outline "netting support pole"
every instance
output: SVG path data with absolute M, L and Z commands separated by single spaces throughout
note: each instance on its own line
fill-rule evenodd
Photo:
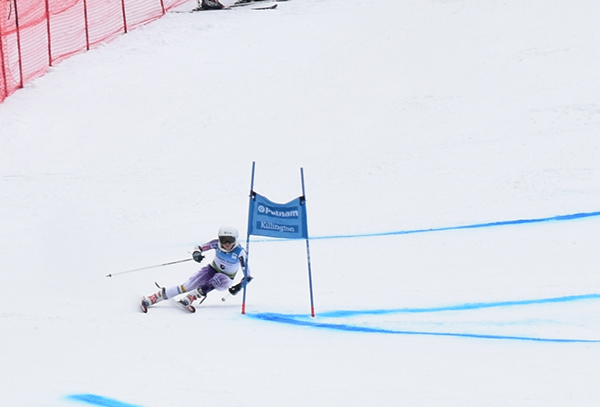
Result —
M 18 59 L 19 73 L 20 77 L 19 84 L 19 88 L 23 88 L 24 84 L 23 75 L 22 52 L 21 47 L 21 38 L 20 33 L 19 16 L 17 4 L 17 0 L 14 0 L 15 12 L 15 17 L 16 33 L 17 41 Z
M 51 35 L 50 18 L 50 13 L 49 0 L 45 0 L 46 14 L 46 21 L 48 50 L 48 65 L 51 66 L 53 61 L 52 56 L 52 39 Z
M 125 0 L 121 0 L 122 12 L 123 21 L 123 25 L 124 33 L 127 33 L 128 31 L 127 24 L 126 11 L 125 4 Z
M 84 22 L 85 28 L 86 46 L 86 50 L 90 51 L 89 31 L 88 13 L 87 4 L 87 0 L 83 0 L 83 4 Z
M 2 77 L 2 81 L 3 86 L 2 91 L 0 94 L 0 103 L 2 103 L 7 96 L 8 98 L 8 87 L 6 67 L 4 55 L 3 34 L 1 28 L 1 22 L 0 25 L 0 65 Z

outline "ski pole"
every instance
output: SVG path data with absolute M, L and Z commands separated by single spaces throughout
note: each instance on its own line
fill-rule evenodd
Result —
M 144 267 L 131 270 L 124 271 L 108 274 L 107 273 L 106 277 L 110 277 L 123 274 L 139 271 L 148 269 L 161 267 L 175 264 L 190 261 L 194 259 L 188 258 L 190 259 L 186 259 L 174 261 L 162 264 Z

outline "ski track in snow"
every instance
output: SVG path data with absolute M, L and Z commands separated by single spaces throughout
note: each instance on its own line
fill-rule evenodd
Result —
M 452 311 L 470 311 L 491 308 L 500 308 L 547 304 L 555 304 L 593 300 L 600 301 L 600 294 L 585 294 L 552 298 L 482 303 L 471 303 L 454 305 L 442 307 L 365 310 L 344 310 L 324 312 L 319 314 L 317 319 L 311 319 L 305 315 L 273 313 L 259 313 L 249 314 L 250 317 L 261 320 L 294 325 L 354 332 L 389 334 L 418 335 L 449 336 L 482 339 L 492 339 L 568 343 L 599 343 L 600 339 L 578 338 L 506 335 L 466 332 L 403 330 L 393 329 L 382 326 L 368 326 L 353 324 L 349 321 L 344 322 L 342 319 L 363 316 L 379 316 L 395 314 L 431 314 Z M 599 211 L 592 212 L 578 213 L 541 218 L 500 221 L 459 226 L 377 233 L 314 237 L 311 239 L 338 239 L 372 237 L 443 231 L 529 224 L 545 222 L 569 221 L 600 216 Z M 256 242 L 277 241 L 282 239 L 255 239 Z M 534 324 L 546 321 L 534 318 L 529 324 Z M 338 319 L 343 321 L 337 323 L 324 321 L 328 319 Z M 558 324 L 568 324 L 573 322 L 552 321 Z M 494 325 L 515 325 L 502 322 Z M 448 324 L 438 323 L 447 328 Z
M 585 295 L 554 298 L 472 304 L 462 304 L 444 307 L 367 310 L 350 311 L 346 310 L 320 313 L 317 318 L 313 320 L 303 315 L 292 315 L 273 313 L 261 313 L 249 314 L 249 316 L 260 320 L 303 326 L 355 332 L 389 334 L 416 335 L 449 336 L 480 339 L 494 339 L 545 342 L 568 343 L 599 343 L 600 339 L 591 339 L 532 336 L 526 336 L 474 333 L 476 332 L 422 331 L 400 330 L 382 327 L 361 325 L 348 323 L 355 317 L 368 316 L 381 316 L 405 314 L 437 314 L 445 312 L 456 311 L 464 312 L 489 308 L 502 308 L 532 305 L 549 304 L 595 300 L 596 304 L 600 301 L 600 294 L 589 294 Z M 501 322 L 491 322 L 499 327 L 509 325 L 513 330 L 512 323 Z M 548 322 L 538 318 L 529 321 L 534 325 L 538 325 L 542 322 Z M 454 323 L 438 322 L 444 328 L 451 328 Z M 337 323 L 325 321 L 337 319 L 343 321 L 350 319 L 347 323 L 341 322 Z M 550 321 L 562 326 L 569 322 L 557 321 Z M 476 325 L 482 325 L 482 321 L 477 321 Z
M 437 307 L 359 310 L 341 310 L 320 312 L 315 319 L 307 315 L 275 313 L 248 313 L 247 316 L 256 320 L 313 328 L 342 331 L 353 333 L 405 335 L 418 335 L 490 340 L 504 340 L 570 344 L 581 343 L 600 343 L 600 338 L 587 338 L 535 336 L 525 336 L 452 331 L 453 322 L 443 321 L 442 313 L 459 313 L 463 317 L 468 312 L 496 308 L 505 310 L 509 308 L 521 308 L 527 311 L 527 307 L 546 305 L 574 304 L 587 302 L 586 314 L 589 313 L 589 304 L 600 306 L 600 294 L 584 294 L 551 298 L 479 303 L 468 303 Z M 310 239 L 340 239 L 442 231 L 528 224 L 555 221 L 569 221 L 600 216 L 600 212 L 586 212 L 542 218 L 510 220 L 459 226 L 391 232 L 337 236 L 325 236 Z M 438 316 L 438 320 L 435 324 L 442 328 L 442 331 L 410 330 L 396 329 L 388 326 L 398 324 L 398 320 L 392 321 L 386 317 L 399 317 L 416 314 L 429 314 Z M 139 405 L 130 404 L 106 397 L 93 394 L 76 394 L 67 396 L 66 400 L 102 407 L 143 407 Z M 488 321 L 477 320 L 475 324 L 479 326 L 488 324 L 500 329 L 507 325 L 511 330 L 518 321 L 489 321 L 489 317 L 484 316 Z M 548 323 L 542 315 L 541 318 L 534 317 L 527 320 L 528 325 L 538 325 Z M 550 322 L 562 328 L 566 325 L 578 325 L 573 321 L 561 321 L 557 319 Z M 368 321 L 363 317 L 374 317 L 375 321 Z M 282 239 L 255 240 L 258 241 L 276 241 Z M 552 311 L 544 308 L 542 314 Z M 539 308 L 532 313 L 541 312 Z
M 99 406 L 104 407 L 142 407 L 142 406 L 125 403 L 120 401 L 105 397 L 92 394 L 78 394 L 72 395 L 66 397 L 67 400 L 76 401 L 91 405 Z

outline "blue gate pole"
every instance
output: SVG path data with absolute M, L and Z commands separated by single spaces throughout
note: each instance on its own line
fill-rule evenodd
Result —
M 245 314 L 246 295 L 247 277 L 247 272 L 249 261 L 249 242 L 251 226 L 250 223 L 252 218 L 251 213 L 253 207 L 252 202 L 254 198 L 254 194 L 253 187 L 254 183 L 255 167 L 255 163 L 253 160 L 252 167 L 251 184 L 250 189 L 249 204 L 248 225 L 247 229 L 246 252 L 246 262 L 245 267 L 243 270 L 243 280 L 242 284 L 243 290 L 243 297 L 241 313 Z
M 307 258 L 308 268 L 309 288 L 310 298 L 311 316 L 315 317 L 314 301 L 313 294 L 312 274 L 311 269 L 310 249 L 309 245 L 308 230 L 308 222 L 307 220 L 308 216 L 307 211 L 305 208 L 306 218 L 306 240 Z M 303 197 L 304 205 L 306 205 L 306 196 L 305 191 L 304 174 L 302 166 L 300 169 L 301 173 L 302 193 Z

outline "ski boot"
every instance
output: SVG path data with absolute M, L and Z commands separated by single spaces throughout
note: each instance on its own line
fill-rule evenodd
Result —
M 141 306 L 142 312 L 147 313 L 149 307 L 157 303 L 166 299 L 167 299 L 166 294 L 166 289 L 163 287 L 157 292 L 147 297 L 146 296 L 142 297 L 141 304 Z
M 194 301 L 199 300 L 200 300 L 199 304 L 198 305 L 202 303 L 206 298 L 206 294 L 204 292 L 201 288 L 198 288 L 187 295 L 178 301 L 182 304 L 182 305 L 187 306 L 191 305 Z

